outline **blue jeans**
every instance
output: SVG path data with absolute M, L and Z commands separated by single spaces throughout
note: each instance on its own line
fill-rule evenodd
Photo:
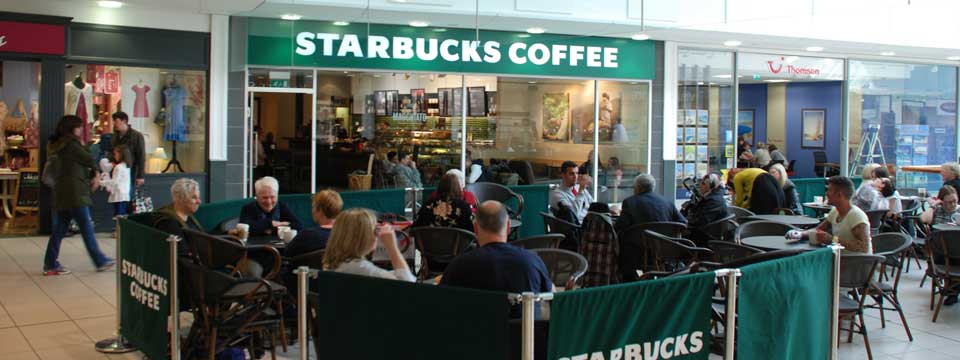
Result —
M 52 218 L 52 232 L 47 245 L 44 261 L 44 271 L 60 268 L 61 264 L 58 262 L 58 258 L 62 240 L 67 232 L 71 218 L 75 221 L 79 227 L 84 243 L 85 247 L 95 266 L 99 267 L 110 261 L 100 250 L 97 242 L 95 236 L 91 217 L 89 207 L 80 207 L 64 210 L 54 211 Z
M 128 214 L 128 202 L 123 201 L 125 202 L 119 202 L 113 203 L 114 207 L 114 215 L 117 216 L 124 216 Z

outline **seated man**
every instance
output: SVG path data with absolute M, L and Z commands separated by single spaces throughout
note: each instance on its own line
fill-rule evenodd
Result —
M 652 222 L 672 222 L 687 223 L 686 219 L 681 215 L 674 203 L 655 193 L 655 179 L 650 174 L 640 174 L 635 178 L 634 187 L 634 194 L 623 201 L 621 208 L 621 214 L 613 226 L 618 234 L 634 225 Z M 642 249 L 638 248 L 634 241 L 626 241 L 621 236 L 620 241 L 619 267 L 622 281 L 626 282 L 639 280 L 636 270 L 641 262 Z
M 396 168 L 399 164 L 399 160 L 397 159 L 397 155 L 398 155 L 396 151 L 390 151 L 386 154 L 386 158 L 383 162 L 383 169 L 384 173 L 390 174 L 394 174 L 396 172 Z
M 580 225 L 588 211 L 589 206 L 593 201 L 592 195 L 587 191 L 587 187 L 590 183 L 591 179 L 589 175 L 585 174 L 579 174 L 577 165 L 571 161 L 564 161 L 561 166 L 561 184 L 553 190 L 550 195 L 550 210 L 557 216 L 563 220 L 570 221 Z M 570 218 L 557 213 L 561 210 L 560 204 L 571 213 Z
M 278 226 L 288 226 L 292 229 L 299 231 L 303 228 L 300 222 L 286 204 L 277 200 L 277 196 L 279 189 L 278 181 L 274 177 L 267 176 L 256 181 L 254 185 L 255 191 L 255 201 L 243 206 L 240 214 L 239 223 L 248 224 L 250 236 L 268 235 L 275 234 Z
M 334 224 L 334 220 L 341 211 L 343 206 L 343 201 L 341 197 L 337 192 L 327 189 L 319 192 L 312 197 L 312 217 L 317 226 L 298 233 L 296 237 L 286 246 L 285 253 L 287 257 L 293 257 L 315 251 L 324 249 L 328 240 Z
M 550 292 L 553 288 L 552 282 L 545 264 L 538 256 L 527 250 L 506 243 L 510 222 L 505 205 L 492 200 L 483 202 L 478 208 L 475 219 L 474 227 L 480 247 L 457 257 L 447 266 L 439 285 L 463 287 L 486 290 L 494 290 L 518 293 L 529 291 L 536 292 Z M 521 310 L 519 306 L 514 306 L 511 311 L 511 316 L 517 318 L 521 317 Z
M 408 153 L 402 153 L 398 155 L 399 162 L 393 171 L 399 175 L 398 179 L 402 182 L 399 186 L 406 188 L 422 188 L 421 174 L 416 167 L 416 163 L 412 160 L 412 156 Z
M 805 237 L 813 238 L 812 243 L 828 244 L 833 243 L 835 239 L 849 251 L 872 254 L 872 247 L 870 233 L 870 224 L 867 215 L 857 207 L 852 205 L 850 199 L 854 193 L 854 184 L 848 177 L 835 176 L 827 179 L 826 197 L 829 205 L 834 207 L 829 213 L 824 221 L 814 229 L 805 231 Z

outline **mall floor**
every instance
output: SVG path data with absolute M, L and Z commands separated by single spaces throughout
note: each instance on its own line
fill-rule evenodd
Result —
M 141 359 L 142 355 L 136 352 L 120 355 L 104 355 L 94 350 L 94 342 L 111 336 L 115 327 L 115 272 L 97 273 L 85 252 L 79 235 L 64 240 L 61 255 L 61 262 L 74 271 L 70 276 L 44 277 L 40 273 L 46 237 L 28 237 L 0 239 L 0 345 L 0 360 L 63 359 Z M 902 280 L 900 293 L 914 337 L 914 342 L 909 342 L 895 313 L 888 312 L 886 328 L 881 328 L 878 311 L 867 309 L 867 325 L 875 359 L 921 359 L 925 360 L 956 359 L 960 348 L 960 306 L 944 307 L 937 324 L 930 321 L 932 313 L 928 308 L 929 298 L 929 283 L 922 289 L 918 287 L 922 272 L 914 267 Z M 867 359 L 861 338 L 855 336 L 853 344 L 841 343 L 839 359 Z M 97 234 L 104 252 L 114 253 L 114 242 L 108 234 Z M 279 359 L 297 359 L 297 347 L 291 347 L 289 352 L 277 354 Z

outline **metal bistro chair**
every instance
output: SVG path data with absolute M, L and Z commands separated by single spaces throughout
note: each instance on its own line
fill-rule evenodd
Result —
M 544 221 L 545 229 L 545 233 L 563 234 L 565 238 L 563 242 L 560 243 L 560 248 L 573 251 L 579 251 L 580 245 L 580 238 L 581 226 L 560 219 L 546 212 L 539 212 Z
M 495 200 L 505 205 L 509 214 L 511 219 L 521 220 L 521 216 L 524 206 L 524 201 L 523 197 L 505 186 L 496 183 L 484 182 L 477 182 L 466 186 L 465 190 L 472 192 L 475 196 L 478 204 L 488 200 Z M 509 204 L 512 199 L 516 200 L 516 208 L 512 208 Z
M 960 231 L 956 230 L 949 231 L 934 231 L 927 237 L 927 255 L 928 269 L 927 273 L 931 278 L 931 299 L 930 308 L 934 310 L 934 298 L 939 293 L 939 298 L 936 303 L 932 321 L 936 322 L 943 303 L 946 297 L 957 295 L 956 287 L 960 285 L 960 239 Z
M 239 222 L 239 217 L 235 217 L 224 220 L 218 224 L 216 228 L 217 234 L 226 234 L 230 230 L 236 229 L 237 225 Z
M 533 252 L 539 256 L 547 267 L 550 276 L 555 286 L 562 287 L 566 290 L 570 290 L 576 288 L 578 280 L 583 276 L 587 269 L 588 265 L 586 258 L 577 253 L 561 249 L 534 249 Z
M 882 209 L 876 210 L 870 210 L 865 212 L 868 218 L 870 225 L 871 236 L 878 234 L 883 223 L 883 220 L 888 210 Z
M 749 257 L 756 254 L 762 253 L 765 251 L 745 245 L 736 244 L 731 242 L 721 241 L 710 241 L 707 247 L 714 251 L 716 261 L 723 263 L 727 263 Z
M 736 234 L 737 243 L 739 243 L 741 239 L 757 236 L 782 236 L 791 230 L 797 230 L 798 228 L 788 224 L 772 221 L 762 221 L 758 220 L 741 224 L 738 228 Z
M 476 237 L 474 233 L 462 229 L 449 227 L 419 227 L 408 230 L 410 234 L 414 239 L 417 250 L 421 251 L 422 262 L 418 275 L 421 280 L 441 274 L 446 266 L 455 258 L 475 245 Z
M 709 249 L 692 246 L 692 242 L 688 240 L 680 238 L 674 238 L 657 233 L 650 230 L 644 230 L 645 234 L 645 242 L 654 260 L 654 264 L 658 271 L 671 271 L 684 268 L 697 261 L 709 259 L 713 259 L 714 255 L 713 251 Z
M 736 215 L 731 213 L 731 214 L 721 219 L 712 222 L 698 228 L 692 228 L 690 231 L 704 234 L 705 237 L 711 240 L 734 242 L 736 237 L 736 232 L 740 225 L 735 219 Z
M 565 238 L 563 234 L 543 234 L 545 235 L 532 236 L 509 242 L 509 244 L 530 250 L 537 249 L 556 249 Z
M 873 254 L 885 257 L 880 266 L 880 277 L 871 284 L 866 294 L 874 299 L 875 303 L 866 307 L 879 309 L 880 313 L 881 325 L 885 328 L 884 311 L 889 310 L 897 311 L 910 341 L 913 341 L 913 337 L 904 315 L 898 295 L 898 287 L 907 252 L 911 247 L 912 241 L 910 237 L 902 233 L 894 232 L 890 233 L 882 233 L 872 237 Z M 894 274 L 892 283 L 882 281 L 887 267 L 893 269 Z M 885 300 L 890 303 L 893 307 L 884 307 Z
M 735 220 L 741 223 L 748 218 L 757 215 L 750 210 L 735 206 L 728 206 L 729 211 L 735 215 Z
M 839 298 L 839 320 L 850 319 L 850 329 L 840 329 L 848 332 L 848 342 L 852 342 L 853 333 L 858 333 L 862 335 L 869 360 L 873 358 L 869 342 L 868 333 L 863 316 L 864 303 L 877 265 L 883 261 L 884 257 L 878 255 L 860 254 L 841 255 L 839 286 L 852 290 L 847 294 L 841 294 Z

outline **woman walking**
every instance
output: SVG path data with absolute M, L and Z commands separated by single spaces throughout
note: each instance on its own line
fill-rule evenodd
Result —
M 51 172 L 54 181 L 53 200 L 52 232 L 49 238 L 43 265 L 44 275 L 64 275 L 72 273 L 59 263 L 58 258 L 62 240 L 66 233 L 71 219 L 77 223 L 87 251 L 98 271 L 107 271 L 115 264 L 114 260 L 107 257 L 100 251 L 94 232 L 90 213 L 91 193 L 99 184 L 99 178 L 95 175 L 96 164 L 93 156 L 82 144 L 83 120 L 76 116 L 68 115 L 61 118 L 57 125 L 55 134 L 50 137 L 47 149 L 48 156 L 47 160 L 52 162 L 46 170 Z

